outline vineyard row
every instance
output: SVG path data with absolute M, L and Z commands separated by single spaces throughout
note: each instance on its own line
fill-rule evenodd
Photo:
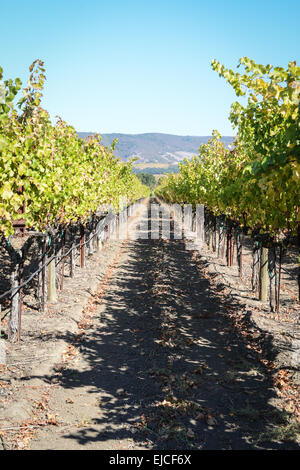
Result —
M 126 238 L 127 218 L 134 213 L 134 205 L 130 205 L 116 214 L 111 212 L 105 216 L 101 215 L 93 217 L 88 224 L 73 224 L 61 230 L 46 233 L 32 232 L 25 233 L 26 240 L 23 244 L 24 237 L 14 237 L 11 242 L 4 238 L 2 240 L 2 246 L 9 255 L 11 262 L 10 277 L 3 285 L 10 285 L 9 289 L 0 294 L 0 301 L 5 308 L 2 312 L 2 320 L 9 314 L 7 336 L 11 342 L 20 341 L 22 313 L 24 304 L 23 299 L 30 289 L 35 291 L 38 308 L 40 312 L 45 312 L 47 303 L 57 302 L 57 291 L 62 291 L 64 286 L 65 268 L 67 262 L 69 266 L 69 274 L 72 279 L 75 274 L 75 261 L 79 256 L 80 262 L 80 268 L 84 268 L 86 264 L 86 257 L 100 252 L 104 243 L 109 239 L 121 239 Z M 36 244 L 35 250 L 30 249 Z M 22 246 L 17 248 L 21 241 Z

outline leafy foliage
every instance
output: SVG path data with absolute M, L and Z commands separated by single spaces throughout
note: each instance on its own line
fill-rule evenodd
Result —
M 151 189 L 153 189 L 155 185 L 155 178 L 152 174 L 144 173 L 137 173 L 137 176 L 138 178 L 142 183 L 143 184 L 147 186 Z
M 240 59 L 239 66 L 244 66 L 246 73 L 240 74 L 227 69 L 217 61 L 212 61 L 212 67 L 232 85 L 238 96 L 248 95 L 247 105 L 243 106 L 237 101 L 231 107 L 230 119 L 237 132 L 233 150 L 227 149 L 221 141 L 219 132 L 214 131 L 212 139 L 200 147 L 198 156 L 179 165 L 180 170 L 178 175 L 171 175 L 164 178 L 157 190 L 157 194 L 172 202 L 187 203 L 202 203 L 216 215 L 223 214 L 241 224 L 264 233 L 278 234 L 284 230 L 296 235 L 300 220 L 299 208 L 300 204 L 300 127 L 299 114 L 300 68 L 295 62 L 290 62 L 287 69 L 276 67 L 260 65 L 245 57 Z
M 17 102 L 17 96 L 22 84 L 20 79 L 4 81 L 4 101 L 0 106 L 0 230 L 7 235 L 13 232 L 12 222 L 20 217 L 24 218 L 27 226 L 42 230 L 50 225 L 55 226 L 76 221 L 84 222 L 101 206 L 106 204 L 118 207 L 120 196 L 126 197 L 130 202 L 150 193 L 132 172 L 132 160 L 125 164 L 112 154 L 116 142 L 112 143 L 111 148 L 101 146 L 101 137 L 96 135 L 85 140 L 79 138 L 74 128 L 58 118 L 56 124 L 52 125 L 48 112 L 40 106 L 44 84 L 46 79 L 43 61 L 37 60 L 30 67 L 30 75 L 27 87 L 22 90 L 23 96 Z M 2 77 L 2 71 L 0 67 L 0 80 Z M 19 209 L 25 207 L 25 212 Z

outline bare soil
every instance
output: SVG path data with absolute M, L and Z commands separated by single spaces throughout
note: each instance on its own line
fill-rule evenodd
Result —
M 2 368 L 0 382 L 0 443 L 4 449 L 246 449 L 299 449 L 299 392 L 297 384 L 297 350 L 295 342 L 299 336 L 299 327 L 293 313 L 291 322 L 270 317 L 267 308 L 253 297 L 246 283 L 239 282 L 235 268 L 228 268 L 215 255 L 203 249 L 199 252 L 187 249 L 188 240 L 142 240 L 110 241 L 103 250 L 100 258 L 91 257 L 85 270 L 77 271 L 75 279 L 65 278 L 65 288 L 58 303 L 50 307 L 44 316 L 29 311 L 24 317 L 22 343 L 12 347 L 8 355 L 9 365 Z M 145 222 L 149 216 L 147 208 L 138 221 Z

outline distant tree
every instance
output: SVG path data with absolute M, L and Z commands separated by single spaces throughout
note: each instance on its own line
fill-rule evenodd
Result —
M 173 164 L 175 165 L 170 165 L 167 167 L 163 167 L 163 168 L 159 166 L 155 167 L 146 167 L 142 169 L 138 168 L 134 168 L 134 172 L 137 174 L 144 173 L 156 175 L 158 174 L 173 173 L 178 173 L 179 169 L 177 164 Z
M 153 189 L 154 188 L 156 183 L 155 182 L 155 178 L 152 174 L 144 173 L 136 173 L 137 176 L 143 184 L 147 186 L 151 189 Z

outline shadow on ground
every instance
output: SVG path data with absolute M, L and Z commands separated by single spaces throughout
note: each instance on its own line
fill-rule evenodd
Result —
M 291 435 L 285 437 L 285 442 L 276 442 L 274 429 L 286 428 L 286 416 L 275 408 L 271 403 L 275 395 L 268 378 L 252 351 L 248 349 L 241 336 L 236 335 L 227 316 L 228 298 L 223 300 L 214 289 L 210 280 L 203 276 L 197 267 L 192 252 L 186 250 L 182 240 L 129 240 L 126 250 L 128 254 L 122 258 L 105 296 L 105 304 L 100 308 L 101 320 L 84 335 L 80 349 L 87 367 L 83 371 L 68 368 L 44 378 L 46 382 L 54 382 L 65 389 L 76 389 L 99 397 L 99 415 L 95 416 L 91 424 L 72 432 L 66 432 L 63 437 L 79 447 L 93 444 L 105 449 L 105 443 L 112 440 L 133 439 L 135 445 L 143 445 L 155 449 L 236 449 L 273 448 L 290 449 L 299 448 Z M 265 346 L 269 348 L 270 360 L 275 354 L 265 337 Z M 230 308 L 240 309 L 241 305 L 231 303 Z

